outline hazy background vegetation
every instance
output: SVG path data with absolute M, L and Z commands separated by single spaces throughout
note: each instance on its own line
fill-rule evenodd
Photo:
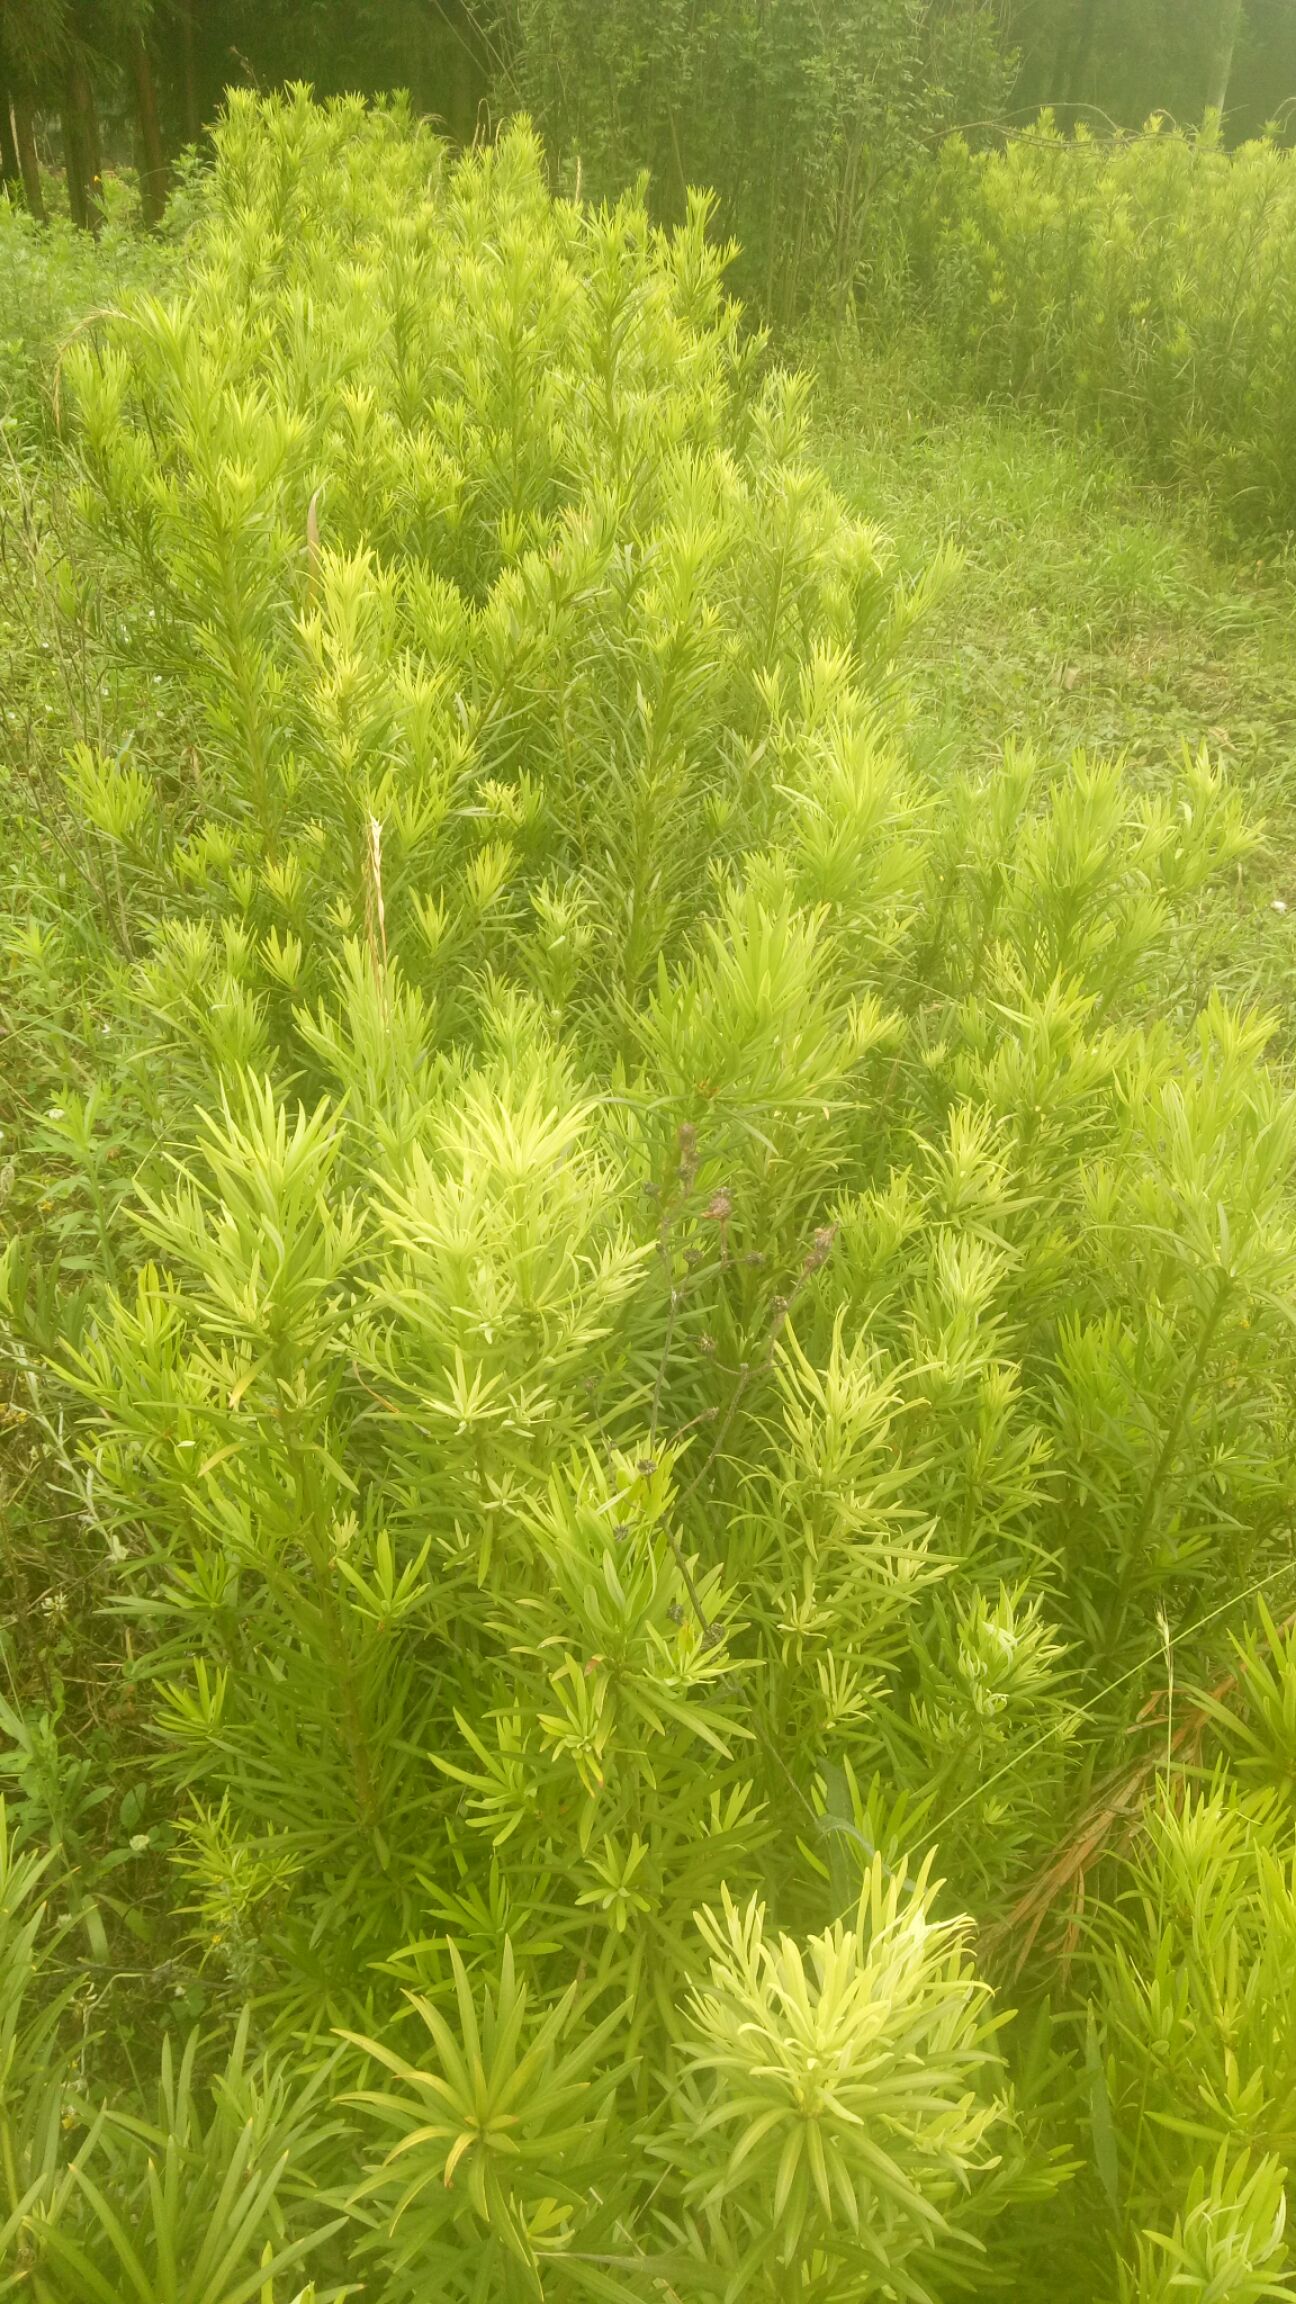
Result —
M 307 0 L 6 0 L 0 15 L 0 156 L 5 178 L 37 191 L 26 153 L 65 164 L 73 215 L 91 215 L 96 162 L 136 163 L 147 213 L 160 201 L 168 158 L 203 135 L 229 85 L 265 88 L 304 78 L 322 95 L 407 88 L 418 113 L 435 115 L 462 142 L 522 104 L 534 114 L 556 174 L 581 163 L 590 189 L 605 193 L 649 168 L 656 211 L 677 214 L 689 183 L 717 188 L 722 226 L 740 239 L 750 277 L 795 304 L 827 269 L 837 282 L 860 253 L 864 222 L 916 151 L 956 124 L 984 134 L 1053 105 L 1065 121 L 1138 128 L 1156 111 L 1188 127 L 1218 108 L 1231 144 L 1274 126 L 1288 136 L 1296 93 L 1296 13 L 1289 0 L 759 0 L 666 0 L 655 9 L 617 0 Z

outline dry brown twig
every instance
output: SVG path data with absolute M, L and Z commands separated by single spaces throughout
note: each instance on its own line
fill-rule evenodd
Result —
M 1162 1748 L 1144 1755 L 1135 1766 L 1108 1778 L 1060 1851 L 1035 1877 L 1008 1913 L 984 1932 L 980 1950 L 988 1968 L 1003 1963 L 1000 1974 L 1013 1983 L 1021 1976 L 1045 1922 L 1069 1887 L 1073 1893 L 1072 1907 L 1062 1939 L 1060 1958 L 1064 1975 L 1077 1947 L 1086 1895 L 1086 1877 L 1094 1863 L 1129 1846 L 1142 1816 L 1150 1781 L 1178 1760 L 1185 1769 L 1195 1764 L 1213 1708 L 1224 1704 L 1237 1687 L 1241 1674 L 1236 1669 L 1223 1676 L 1200 1701 L 1190 1705 Z M 1142 1708 L 1136 1726 L 1154 1727 L 1168 1719 L 1168 1691 L 1158 1691 Z M 1280 1635 L 1296 1625 L 1295 1610 L 1276 1628 Z

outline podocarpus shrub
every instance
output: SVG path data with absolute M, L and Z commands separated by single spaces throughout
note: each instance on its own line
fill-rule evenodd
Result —
M 1296 155 L 1265 140 L 1225 151 L 1214 129 L 1186 134 L 1156 120 L 1138 137 L 1060 136 L 1046 113 L 1029 133 L 979 153 L 955 137 L 915 179 L 910 246 L 916 294 L 981 387 L 1072 409 L 1136 452 L 1162 480 L 1210 492 L 1225 519 L 1240 531 L 1285 535 L 1296 525 L 1296 416 L 1290 382 L 1296 362 Z
M 1078 1776 L 1124 1736 L 1168 1650 L 1286 1557 L 1294 1112 L 1263 1063 L 1267 1025 L 1192 998 L 1192 893 L 1249 845 L 1236 806 L 1204 760 L 1162 794 L 1134 794 L 1115 767 L 1009 758 L 996 778 L 932 784 L 909 755 L 890 665 L 920 604 L 805 456 L 803 383 L 771 370 L 727 302 L 702 213 L 664 239 L 633 202 L 596 213 L 549 199 L 526 131 L 456 165 L 396 112 L 232 101 L 204 230 L 170 303 L 138 298 L 82 336 L 63 364 L 85 571 L 104 572 L 129 715 L 66 770 L 87 873 L 75 937 L 34 887 L 11 953 L 29 1104 L 45 1112 L 6 1204 L 6 1361 L 69 1512 L 96 1639 L 115 1637 L 125 1848 L 86 1905 L 97 1812 L 55 1798 L 58 1721 L 16 1787 L 76 1887 L 67 1920 L 169 1982 L 200 1970 L 224 2049 L 211 2113 L 178 2049 L 141 2107 L 111 2050 L 1 2103 L 5 2211 L 59 2304 L 199 2264 L 184 2297 L 251 2298 L 298 2263 L 400 2297 L 922 2297 L 983 2273 L 1001 2292 L 1042 2243 L 1027 2208 L 1050 2184 L 1051 2138 L 1013 2094 L 960 1910 L 988 1917 L 1048 1853 Z M 1160 2230 L 1191 2255 L 1215 2184 L 1264 2277 L 1277 2261 L 1267 2162 L 1247 2192 L 1206 2112 L 1186 2139 Z M 31 1947 L 32 1867 L 15 1877 L 11 2003 L 58 2010 Z M 1117 2220 L 1097 2238 L 1109 2289 L 1138 2232 Z

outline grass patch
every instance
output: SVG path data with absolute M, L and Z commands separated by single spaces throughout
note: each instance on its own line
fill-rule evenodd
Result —
M 1159 779 L 1205 746 L 1265 823 L 1265 840 L 1222 902 L 1217 891 L 1202 912 L 1199 985 L 1214 983 L 1231 998 L 1277 1000 L 1296 1026 L 1296 562 L 1277 553 L 1241 560 L 1224 553 L 1202 502 L 1171 498 L 1084 430 L 961 394 L 936 343 L 915 331 L 886 351 L 825 362 L 815 450 L 847 506 L 889 532 L 904 567 L 917 573 L 947 539 L 962 555 L 961 576 L 916 628 L 905 661 L 916 741 L 951 769 L 994 765 L 1007 743 L 1030 744 L 1046 761 L 1065 762 L 1078 750 L 1126 762 L 1135 780 Z

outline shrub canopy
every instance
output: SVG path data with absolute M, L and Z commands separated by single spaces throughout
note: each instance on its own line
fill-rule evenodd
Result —
M 39 876 L 13 954 L 46 1206 L 18 1182 L 3 1265 L 7 1356 L 59 1481 L 74 1483 L 76 1571 L 113 1658 L 143 1889 L 68 1922 L 132 1933 L 201 1992 L 229 2060 L 208 2113 L 197 2048 L 163 2052 L 155 2117 L 105 2059 L 99 2100 L 42 2044 L 4 2085 L 6 2211 L 59 2299 L 132 2292 L 247 2299 L 309 2258 L 327 2295 L 362 2271 L 377 2297 L 930 2297 L 978 2274 L 1003 2291 L 1046 2261 L 1075 2074 L 1128 2154 L 1116 2227 L 1076 2208 L 1074 2264 L 1120 2256 L 1158 2297 L 1162 2255 L 1201 2259 L 1219 2207 L 1235 2267 L 1275 2263 L 1274 2159 L 1237 2160 L 1242 2078 L 1186 2016 L 1175 2074 L 1207 2107 L 1174 2150 L 1137 2097 L 1162 2019 L 1118 1933 L 1096 1934 L 1091 1973 L 1124 1979 L 1111 2040 L 1010 2071 L 961 1912 L 1000 1921 L 1183 1638 L 1282 1563 L 1289 1528 L 1293 1107 L 1263 1063 L 1267 1024 L 1195 997 L 1193 903 L 1250 836 L 1208 761 L 1141 793 L 1113 766 L 1010 755 L 989 782 L 931 765 L 907 722 L 892 659 L 934 582 L 900 582 L 878 534 L 847 519 L 805 450 L 806 389 L 741 329 L 701 207 L 663 236 L 633 200 L 600 211 L 549 199 L 528 131 L 453 165 L 402 113 L 235 99 L 180 293 L 135 297 L 82 333 L 62 363 L 80 526 L 62 609 L 114 672 L 67 767 L 61 823 L 84 876 L 74 917 Z M 19 1853 L 7 1899 L 0 2040 L 40 2041 L 41 1975 L 37 1866 Z M 1291 1889 L 1262 1866 L 1251 1887 L 1258 1992 L 1282 1989 L 1259 1941 Z M 1175 1957 L 1204 2011 L 1213 1969 Z

